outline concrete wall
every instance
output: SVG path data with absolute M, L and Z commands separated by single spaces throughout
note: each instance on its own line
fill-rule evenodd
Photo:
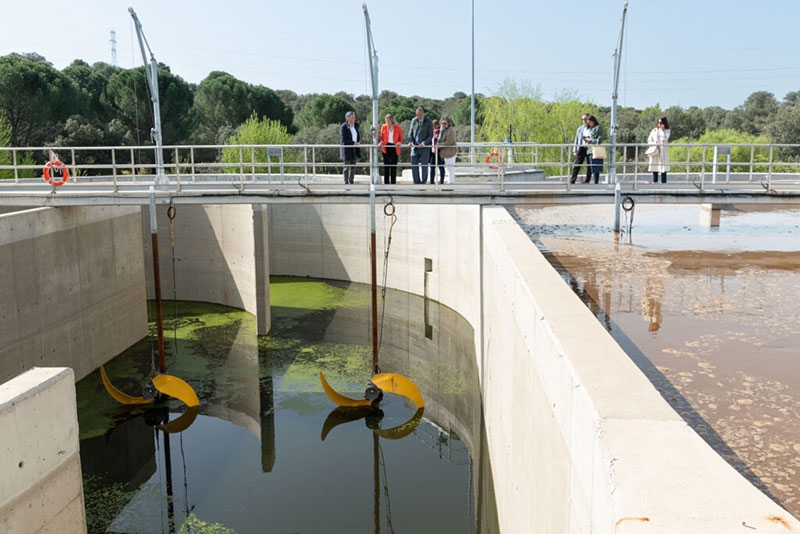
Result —
M 181 205 L 176 208 L 174 220 L 174 250 L 166 204 L 156 205 L 162 295 L 162 299 L 171 299 L 176 295 L 178 300 L 212 302 L 243 309 L 255 315 L 259 322 L 259 335 L 269 332 L 269 297 L 268 286 L 258 286 L 257 280 L 268 280 L 267 247 L 255 247 L 255 234 L 264 235 L 263 225 L 268 211 L 262 206 L 255 210 L 251 205 Z M 149 207 L 143 207 L 142 212 L 142 234 L 144 239 L 148 298 L 154 299 L 152 275 L 152 252 Z M 173 264 L 175 271 L 175 281 L 173 281 Z
M 39 208 L 0 215 L 0 373 L 0 384 L 33 366 L 65 366 L 73 368 L 78 380 L 147 334 L 145 291 L 139 208 L 119 207 Z
M 798 532 L 800 523 L 756 489 L 716 454 L 672 409 L 556 273 L 503 208 L 402 206 L 397 207 L 398 223 L 393 227 L 387 286 L 435 298 L 462 314 L 475 327 L 478 367 L 482 379 L 484 415 L 501 532 L 615 532 L 739 532 L 753 528 L 761 532 Z M 366 206 L 273 206 L 270 219 L 271 273 L 369 282 L 369 215 Z M 378 208 L 378 271 L 382 274 L 383 254 L 390 224 Z M 425 258 L 430 259 L 432 271 L 425 275 Z
M 387 239 L 391 233 L 386 280 L 387 286 L 443 302 L 466 318 L 473 326 L 480 325 L 480 206 L 466 206 L 396 205 L 397 222 L 392 226 L 390 217 L 385 216 L 382 202 L 376 209 L 376 237 L 378 284 L 383 285 L 384 261 Z M 272 205 L 269 212 L 270 274 L 283 274 L 370 283 L 370 219 L 368 206 L 344 205 L 320 205 L 314 206 Z M 430 271 L 426 272 L 426 258 L 430 260 Z
M 0 532 L 7 534 L 86 533 L 82 486 L 74 380 L 72 370 L 65 368 L 34 368 L 5 383 L 0 385 L 0 492 Z

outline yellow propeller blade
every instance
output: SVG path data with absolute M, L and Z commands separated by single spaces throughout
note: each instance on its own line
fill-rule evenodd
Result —
M 424 408 L 424 401 L 421 393 L 415 384 L 409 379 L 401 375 L 393 373 L 383 373 L 373 376 L 371 380 L 377 387 L 386 392 L 398 394 L 411 400 L 419 408 Z
M 153 377 L 152 382 L 155 388 L 160 392 L 182 401 L 189 407 L 195 407 L 200 405 L 199 400 L 196 393 L 190 385 L 181 379 L 171 375 L 161 374 Z
M 108 378 L 103 366 L 100 367 L 102 381 L 107 391 L 114 399 L 123 404 L 132 405 L 147 404 L 153 402 L 153 399 L 147 399 L 143 397 L 136 397 L 130 396 L 119 390 L 113 386 Z
M 365 398 L 361 399 L 356 399 L 345 396 L 335 391 L 329 384 L 325 378 L 323 372 L 320 371 L 319 374 L 321 383 L 326 394 L 330 400 L 339 406 L 351 407 L 364 406 L 371 404 L 370 400 Z
M 181 416 L 174 420 L 162 425 L 159 425 L 158 428 L 167 433 L 176 433 L 181 432 L 190 426 L 194 421 L 198 414 L 199 406 L 194 406 L 186 409 L 186 410 Z
M 394 439 L 392 440 L 402 439 L 414 431 L 421 421 L 423 416 L 424 408 L 419 408 L 410 420 L 402 424 L 392 428 L 386 429 L 374 429 L 373 432 L 379 436 L 388 439 Z

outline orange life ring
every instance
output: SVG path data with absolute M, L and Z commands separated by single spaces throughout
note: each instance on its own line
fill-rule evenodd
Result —
M 497 151 L 491 153 L 486 157 L 485 161 L 489 166 L 490 169 L 497 169 L 499 165 L 503 163 L 503 157 Z M 492 158 L 496 158 L 493 162 Z
M 59 160 L 55 160 L 53 161 L 49 161 L 45 166 L 43 171 L 44 179 L 47 183 L 56 186 L 60 186 L 68 182 L 69 172 L 67 166 Z

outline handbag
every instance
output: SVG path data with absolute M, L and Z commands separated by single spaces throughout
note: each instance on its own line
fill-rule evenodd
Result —
M 606 159 L 607 155 L 607 152 L 605 147 L 597 145 L 592 146 L 592 151 L 591 155 L 593 159 Z
M 650 146 L 645 152 L 645 153 L 648 157 L 653 158 L 658 157 L 659 153 L 659 147 L 657 146 Z

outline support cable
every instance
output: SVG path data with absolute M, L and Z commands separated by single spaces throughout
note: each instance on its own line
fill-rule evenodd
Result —
M 167 367 L 168 370 L 178 359 L 178 340 L 177 336 L 178 320 L 177 288 L 176 287 L 176 268 L 175 245 L 174 220 L 176 215 L 176 209 L 170 197 L 170 202 L 167 211 L 167 215 L 170 221 L 170 234 L 172 265 L 173 299 L 174 316 L 173 314 L 173 337 L 174 359 Z
M 384 245 L 384 254 L 383 277 L 381 293 L 381 307 L 380 330 L 378 346 L 380 350 L 384 328 L 383 327 L 385 315 L 388 272 L 388 261 L 393 227 L 397 221 L 396 210 L 391 197 L 389 197 L 384 207 L 384 215 L 391 218 L 391 222 Z M 384 218 L 384 228 L 386 220 Z

